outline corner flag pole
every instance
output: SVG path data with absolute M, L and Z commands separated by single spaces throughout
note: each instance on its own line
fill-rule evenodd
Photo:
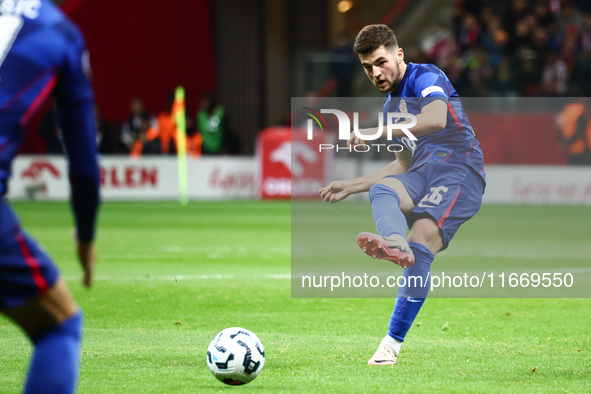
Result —
M 172 110 L 172 115 L 177 127 L 177 153 L 178 163 L 179 185 L 179 196 L 181 205 L 186 205 L 188 202 L 188 189 L 187 166 L 186 132 L 185 103 L 185 94 L 183 86 L 177 86 L 175 93 L 175 99 Z

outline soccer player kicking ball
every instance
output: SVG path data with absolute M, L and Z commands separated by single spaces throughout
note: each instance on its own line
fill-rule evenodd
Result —
M 84 271 L 83 285 L 90 287 L 95 253 L 93 240 L 96 214 L 99 202 L 99 177 L 94 114 L 94 99 L 89 77 L 88 55 L 83 37 L 79 31 L 50 0 L 0 0 L 0 196 L 6 195 L 12 160 L 17 152 L 30 120 L 54 92 L 59 107 L 64 145 L 68 153 L 73 210 L 76 218 L 77 233 L 76 238 L 78 256 Z M 57 268 L 45 251 L 23 231 L 8 203 L 2 198 L 0 202 L 0 311 L 16 322 L 31 339 L 34 349 L 23 392 L 34 394 L 66 394 L 75 392 L 79 371 L 82 316 Z
M 428 293 L 430 276 L 430 266 L 436 253 L 446 248 L 461 224 L 476 214 L 480 207 L 485 184 L 482 153 L 456 91 L 444 73 L 432 64 L 405 64 L 403 50 L 399 47 L 393 31 L 385 25 L 369 25 L 362 29 L 355 40 L 354 48 L 368 77 L 382 93 L 388 93 L 383 105 L 384 117 L 389 112 L 403 112 L 416 115 L 417 124 L 409 130 L 418 139 L 412 140 L 400 130 L 393 130 L 393 142 L 402 144 L 406 149 L 396 154 L 396 160 L 374 173 L 350 180 L 333 182 L 319 191 L 325 202 L 335 203 L 354 193 L 369 191 L 373 216 L 378 234 L 360 233 L 357 241 L 362 250 L 372 257 L 388 260 L 405 268 L 403 274 L 407 278 L 411 276 L 420 277 L 428 284 L 423 287 L 399 287 L 387 334 L 370 360 L 368 365 L 388 365 L 396 363 L 400 348 Z M 355 145 L 365 142 L 352 132 L 349 143 Z M 365 135 L 374 135 L 378 129 L 365 129 L 360 132 Z M 410 121 L 398 119 L 400 124 Z M 407 225 L 410 230 L 407 237 Z

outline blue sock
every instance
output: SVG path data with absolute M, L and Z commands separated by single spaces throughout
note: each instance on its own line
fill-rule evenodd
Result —
M 400 198 L 397 192 L 391 188 L 385 185 L 377 183 L 370 188 L 369 193 L 374 221 L 379 235 L 386 237 L 395 234 L 401 235 L 406 239 L 407 223 L 406 218 L 400 210 Z
M 393 338 L 400 341 L 404 341 L 406 334 L 412 325 L 428 294 L 431 280 L 430 275 L 430 267 L 434 257 L 433 253 L 420 243 L 410 242 L 409 244 L 415 256 L 415 261 L 413 265 L 403 270 L 403 275 L 406 279 L 406 286 L 398 288 L 396 303 L 390 321 L 388 335 Z M 421 280 L 423 285 L 421 287 Z
M 48 332 L 33 339 L 35 349 L 29 369 L 25 387 L 24 394 L 68 394 L 76 391 L 80 362 L 80 346 L 82 327 L 82 314 L 80 311 Z

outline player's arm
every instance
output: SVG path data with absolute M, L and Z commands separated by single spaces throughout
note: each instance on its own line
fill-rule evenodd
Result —
M 440 131 L 446 126 L 447 120 L 448 105 L 446 101 L 437 99 L 437 100 L 432 101 L 423 107 L 420 114 L 416 115 L 417 124 L 410 129 L 409 130 L 416 138 Z M 406 136 L 402 130 L 398 129 L 394 129 L 392 132 L 393 138 L 401 138 Z M 410 119 L 398 123 L 401 124 L 410 123 Z
M 376 172 L 357 178 L 349 180 L 334 181 L 319 190 L 320 196 L 327 202 L 334 203 L 342 200 L 352 194 L 369 191 L 371 187 L 380 180 L 389 175 L 396 175 L 406 173 L 410 167 L 412 159 L 411 153 L 407 150 L 396 153 L 396 160 L 390 163 Z
M 99 203 L 99 179 L 98 150 L 96 142 L 96 130 L 94 112 L 94 95 L 89 78 L 88 57 L 83 40 L 80 35 L 78 45 L 74 45 L 66 55 L 60 71 L 60 77 L 55 91 L 62 128 L 63 140 L 69 160 L 69 173 L 71 188 L 71 201 L 76 223 L 76 239 L 78 256 L 84 272 L 83 284 L 90 288 L 92 281 L 92 273 L 95 257 L 94 241 L 95 233 L 95 225 Z
M 448 106 L 446 101 L 437 99 L 432 101 L 423 107 L 420 114 L 416 115 L 417 124 L 408 130 L 417 138 L 423 136 L 437 132 L 441 130 L 446 126 Z M 358 137 L 352 131 L 349 142 L 354 146 L 366 142 Z M 378 132 L 378 128 L 359 129 L 361 135 L 374 135 Z M 392 129 L 392 138 L 400 138 L 407 136 L 401 129 Z M 382 131 L 382 138 L 387 138 L 387 129 L 385 126 Z M 400 124 L 410 123 L 410 119 L 397 123 Z
M 92 270 L 95 258 L 94 242 L 96 218 L 99 204 L 99 171 L 97 159 L 97 153 L 94 118 L 93 113 L 93 102 L 59 105 L 60 115 L 62 124 L 64 144 L 69 157 L 69 175 L 71 187 L 71 201 L 76 223 L 76 239 L 78 256 L 84 271 L 84 285 L 90 288 L 92 281 Z

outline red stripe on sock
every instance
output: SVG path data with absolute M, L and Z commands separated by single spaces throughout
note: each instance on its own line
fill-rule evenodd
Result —
M 458 188 L 458 191 L 454 199 L 451 204 L 445 212 L 442 218 L 437 223 L 439 228 L 441 228 L 444 222 L 449 216 L 451 210 L 455 204 L 456 201 L 459 195 L 461 188 Z
M 19 245 L 22 254 L 25 260 L 26 264 L 30 267 L 33 278 L 35 284 L 39 290 L 39 295 L 42 295 L 46 293 L 48 289 L 48 284 L 44 277 L 43 277 L 39 263 L 36 258 L 33 257 L 29 248 L 26 243 L 26 240 L 23 234 L 18 230 L 15 237 Z
M 42 105 L 47 99 L 53 90 L 56 84 L 57 80 L 57 75 L 53 75 L 50 79 L 41 90 L 30 106 L 22 117 L 20 121 L 20 126 L 25 127 L 28 123 L 33 115 L 37 112 Z

